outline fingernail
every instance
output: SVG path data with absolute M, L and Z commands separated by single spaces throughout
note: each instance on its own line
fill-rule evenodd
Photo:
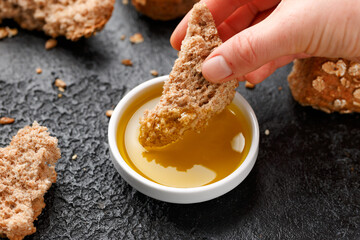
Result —
M 204 62 L 202 68 L 203 74 L 206 79 L 211 82 L 221 82 L 221 80 L 229 76 L 233 73 L 231 69 L 225 60 L 223 56 L 219 55 L 212 58 Z

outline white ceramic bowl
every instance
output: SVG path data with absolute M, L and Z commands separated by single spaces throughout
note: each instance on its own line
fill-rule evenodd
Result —
M 249 123 L 251 130 L 252 141 L 248 155 L 240 166 L 232 173 L 221 180 L 205 186 L 189 188 L 179 188 L 164 186 L 149 180 L 140 175 L 128 165 L 122 157 L 117 146 L 116 139 L 117 128 L 120 119 L 125 111 L 139 96 L 143 96 L 146 92 L 159 88 L 169 76 L 162 76 L 145 82 L 136 87 L 132 90 L 119 102 L 114 111 L 110 120 L 108 131 L 108 138 L 110 149 L 110 153 L 113 163 L 118 171 L 125 181 L 129 183 L 133 187 L 144 194 L 156 199 L 173 203 L 194 203 L 201 202 L 213 199 L 226 193 L 234 188 L 244 180 L 254 166 L 258 154 L 259 142 L 259 126 L 254 112 L 246 100 L 238 93 L 236 93 L 233 103 L 241 110 Z

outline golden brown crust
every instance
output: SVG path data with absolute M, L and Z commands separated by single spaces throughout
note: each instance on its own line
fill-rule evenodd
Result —
M 235 89 L 238 85 L 237 79 L 221 84 L 214 84 L 209 82 L 202 76 L 201 67 L 202 63 L 211 52 L 222 43 L 217 33 L 216 27 L 211 14 L 205 4 L 199 3 L 194 6 L 190 19 L 186 36 L 182 43 L 181 50 L 167 81 L 165 81 L 163 92 L 159 103 L 152 111 L 145 111 L 143 118 L 140 121 L 140 142 L 145 148 L 161 147 L 180 139 L 186 130 L 192 130 L 199 131 L 207 125 L 209 120 L 216 114 L 220 113 L 232 100 L 235 94 Z
M 60 1 L 56 0 L 49 0 L 45 1 L 41 0 L 0 0 L 0 19 L 10 18 L 15 20 L 23 28 L 29 30 L 42 30 L 48 35 L 54 38 L 60 36 L 64 36 L 68 39 L 75 41 L 82 37 L 89 37 L 96 32 L 101 30 L 111 16 L 115 0 L 64 0 Z
M 304 106 L 311 106 L 316 109 L 319 109 L 328 113 L 336 111 L 342 113 L 360 112 L 360 63 L 352 62 L 345 59 L 314 58 L 295 60 L 293 69 L 288 78 L 288 80 L 294 99 Z
M 60 151 L 57 145 L 57 139 L 49 135 L 46 127 L 39 126 L 35 121 L 32 127 L 28 126 L 18 131 L 17 135 L 13 137 L 10 145 L 4 148 L 0 148 L 0 235 L 5 235 L 12 240 L 22 239 L 27 235 L 34 233 L 36 230 L 33 223 L 41 212 L 45 205 L 43 196 L 46 192 L 56 180 L 55 163 L 60 157 Z
M 192 8 L 194 4 L 200 0 L 132 0 L 132 3 L 138 11 L 151 18 L 155 20 L 162 20 L 164 21 L 174 19 L 180 17 L 184 15 Z

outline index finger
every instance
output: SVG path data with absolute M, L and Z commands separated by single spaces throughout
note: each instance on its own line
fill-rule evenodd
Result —
M 201 2 L 205 3 L 209 9 L 213 16 L 216 26 L 217 26 L 221 23 L 229 16 L 239 7 L 252 0 L 202 0 Z M 171 44 L 175 49 L 180 50 L 181 43 L 185 36 L 188 23 L 188 19 L 190 16 L 191 10 L 182 20 L 178 25 L 174 31 L 170 39 Z M 221 9 L 221 11 L 217 10 Z

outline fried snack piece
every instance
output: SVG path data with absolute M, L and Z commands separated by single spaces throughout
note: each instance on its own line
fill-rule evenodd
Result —
M 9 18 L 13 19 L 23 28 L 29 30 L 42 30 L 48 35 L 54 38 L 60 36 L 64 36 L 70 40 L 75 41 L 82 37 L 90 37 L 96 32 L 101 30 L 111 16 L 115 0 L 64 0 L 60 1 L 56 0 L 0 0 L 0 20 Z
M 233 99 L 238 82 L 234 80 L 221 84 L 214 84 L 207 81 L 203 76 L 201 70 L 201 66 L 206 57 L 217 47 L 222 43 L 217 33 L 217 30 L 211 14 L 205 4 L 199 3 L 194 6 L 190 19 L 186 36 L 182 43 L 181 50 L 167 81 L 165 81 L 163 92 L 159 103 L 153 110 L 144 112 L 144 116 L 140 120 L 140 131 L 139 142 L 146 148 L 159 148 L 175 141 L 182 137 L 185 131 L 190 130 L 199 131 L 207 125 L 209 120 L 215 115 L 221 112 Z
M 45 205 L 43 196 L 46 192 L 56 180 L 56 173 L 53 166 L 60 157 L 60 151 L 57 145 L 57 139 L 49 135 L 46 127 L 42 127 L 35 121 L 32 127 L 28 126 L 18 131 L 17 135 L 13 137 L 10 145 L 4 148 L 0 148 L 0 236 L 5 236 L 12 240 L 18 240 L 23 239 L 26 235 L 33 234 L 36 230 L 33 223 L 41 212 Z
M 180 17 L 184 15 L 192 8 L 195 3 L 200 0 L 132 0 L 132 3 L 138 11 L 151 18 L 155 20 L 162 20 L 164 21 L 174 19 Z
M 311 58 L 294 61 L 293 69 L 288 78 L 289 85 L 294 99 L 304 106 L 312 106 L 313 108 L 321 110 L 327 113 L 335 112 L 345 113 L 360 112 L 360 63 L 354 62 L 344 59 L 334 59 L 313 57 Z

